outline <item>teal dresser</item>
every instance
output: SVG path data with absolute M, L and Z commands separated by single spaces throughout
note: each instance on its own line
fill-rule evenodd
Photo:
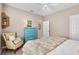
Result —
M 24 40 L 25 42 L 29 40 L 33 40 L 37 39 L 37 29 L 34 27 L 27 27 L 25 28 L 24 29 Z

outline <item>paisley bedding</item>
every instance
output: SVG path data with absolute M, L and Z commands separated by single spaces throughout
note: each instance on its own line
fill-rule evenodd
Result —
M 22 51 L 23 49 L 23 54 L 28 55 L 44 55 L 51 51 L 51 50 L 55 49 L 55 48 L 66 40 L 67 40 L 67 38 L 56 36 L 55 37 L 51 37 L 47 38 L 43 37 L 41 39 L 33 40 L 26 42 L 25 45 L 24 44 Z

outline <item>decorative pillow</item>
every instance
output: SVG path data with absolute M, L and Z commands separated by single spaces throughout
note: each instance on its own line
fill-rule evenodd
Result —
M 14 41 L 15 40 L 15 36 L 13 35 L 9 35 L 9 40 Z
M 22 41 L 18 36 L 16 39 L 17 40 L 12 41 L 16 44 Z

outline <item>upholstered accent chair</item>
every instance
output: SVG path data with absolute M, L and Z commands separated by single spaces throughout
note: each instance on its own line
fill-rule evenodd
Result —
M 14 50 L 12 51 L 17 52 L 15 51 L 23 45 L 23 41 L 19 36 L 18 38 L 15 32 L 12 33 L 10 32 L 6 32 L 2 34 L 5 44 L 6 48 L 10 50 Z

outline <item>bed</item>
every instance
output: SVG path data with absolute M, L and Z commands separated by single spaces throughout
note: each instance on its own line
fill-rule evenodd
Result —
M 56 48 L 57 47 L 65 41 L 67 40 L 67 38 L 56 36 L 52 37 L 46 37 L 48 38 L 43 37 L 40 39 L 35 40 L 31 40 L 25 43 L 25 45 L 24 45 L 22 50 L 24 55 L 45 55 Z
M 55 49 L 49 52 L 47 55 L 74 55 L 79 54 L 79 41 L 77 41 L 69 39 L 70 40 L 67 40 L 60 45 Z

